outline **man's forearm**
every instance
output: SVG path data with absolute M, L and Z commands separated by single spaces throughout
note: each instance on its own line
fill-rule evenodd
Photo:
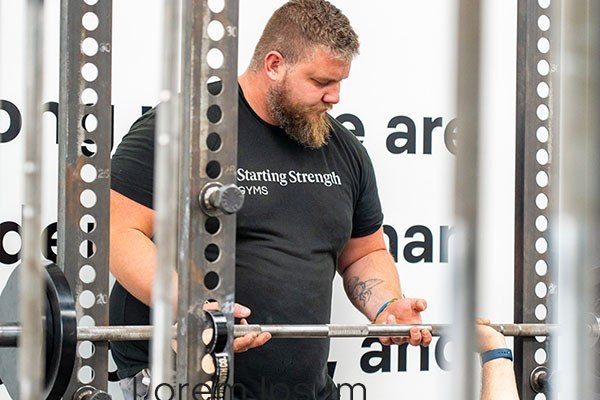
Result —
M 396 267 L 391 256 L 387 250 L 379 250 L 371 253 L 356 261 L 345 269 L 342 276 L 345 290 L 349 298 L 356 308 L 360 311 L 370 320 L 374 319 L 379 308 L 387 301 L 394 298 L 400 298 L 402 294 L 399 278 Z
M 110 247 L 110 270 L 118 281 L 129 293 L 142 302 L 149 306 L 151 305 L 153 284 L 156 265 L 156 248 L 154 244 L 143 232 L 133 229 L 123 229 L 123 230 L 111 232 Z M 177 293 L 177 275 L 174 270 L 172 284 L 174 293 Z M 174 309 L 176 312 L 176 305 Z
M 481 400 L 518 400 L 519 398 L 516 387 L 515 376 L 513 368 L 513 364 L 510 360 L 501 358 L 489 361 L 484 364 L 482 371 L 482 391 Z

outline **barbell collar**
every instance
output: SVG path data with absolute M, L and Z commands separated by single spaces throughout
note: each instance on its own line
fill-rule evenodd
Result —
M 21 327 L 17 325 L 4 325 L 0 327 L 0 347 L 16 347 L 18 343 L 18 339 L 20 335 L 21 331 Z

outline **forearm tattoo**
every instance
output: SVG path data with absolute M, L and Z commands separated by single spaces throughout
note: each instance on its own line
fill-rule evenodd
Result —
M 360 280 L 358 276 L 353 276 L 346 284 L 346 288 L 349 298 L 354 302 L 360 303 L 363 307 L 368 303 L 372 295 L 372 289 L 385 281 L 378 279 L 370 279 L 363 281 Z

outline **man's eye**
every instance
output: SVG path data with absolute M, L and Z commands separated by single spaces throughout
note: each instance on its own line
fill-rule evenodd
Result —
M 325 82 L 320 81 L 315 79 L 312 80 L 319 86 L 323 86 L 321 87 L 327 86 L 327 83 Z

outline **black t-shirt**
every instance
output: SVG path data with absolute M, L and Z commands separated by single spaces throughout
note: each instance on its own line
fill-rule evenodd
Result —
M 237 183 L 245 193 L 244 206 L 237 216 L 236 257 L 236 302 L 252 308 L 249 324 L 325 324 L 330 322 L 332 285 L 338 258 L 349 238 L 371 235 L 381 226 L 383 218 L 372 165 L 365 149 L 355 137 L 336 120 L 331 118 L 333 128 L 328 144 L 317 150 L 305 148 L 293 140 L 281 129 L 266 123 L 255 114 L 244 98 L 240 89 L 238 124 L 238 158 Z M 288 387 L 290 399 L 332 399 L 336 387 L 327 375 L 329 339 L 272 339 L 264 347 L 235 355 L 235 382 L 246 388 L 247 399 L 267 397 L 272 390 L 276 399 L 282 397 Z M 112 159 L 112 189 L 152 209 L 155 114 L 154 108 L 138 119 L 124 138 Z M 149 325 L 149 309 L 116 283 L 110 298 L 110 321 L 112 325 Z M 111 347 L 120 377 L 131 376 L 148 365 L 148 342 L 112 342 Z

